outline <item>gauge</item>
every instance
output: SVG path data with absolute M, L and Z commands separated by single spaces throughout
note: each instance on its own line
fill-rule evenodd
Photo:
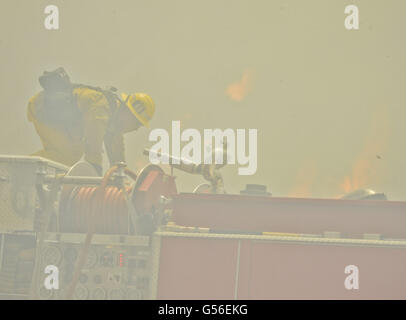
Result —
M 127 294 L 127 299 L 132 300 L 141 300 L 143 297 L 143 292 L 140 290 L 135 289 L 131 288 L 132 289 L 128 289 Z
M 44 248 L 42 256 L 42 261 L 44 265 L 59 265 L 62 259 L 62 253 L 60 249 L 58 247 L 54 246 L 48 246 Z
M 115 265 L 115 259 L 114 255 L 110 252 L 106 252 L 108 251 L 104 252 L 100 259 L 100 264 L 104 267 L 114 267 Z
M 66 298 L 66 294 L 67 290 L 64 288 L 59 288 L 56 292 L 56 297 L 54 297 L 58 300 L 65 300 Z
M 48 300 L 52 298 L 54 293 L 54 290 L 50 290 L 45 288 L 46 287 L 42 285 L 38 290 L 39 298 L 44 300 Z
M 109 298 L 112 300 L 121 300 L 125 299 L 126 295 L 126 293 L 124 289 L 111 289 L 109 293 Z
M 79 276 L 79 282 L 83 284 L 87 282 L 88 280 L 88 275 L 83 273 Z
M 75 291 L 74 295 L 75 299 L 80 300 L 84 300 L 88 299 L 89 293 L 89 291 L 85 286 L 78 284 L 75 290 Z
M 91 299 L 96 300 L 102 300 L 106 299 L 106 290 L 100 287 L 98 287 L 93 290 L 91 295 Z

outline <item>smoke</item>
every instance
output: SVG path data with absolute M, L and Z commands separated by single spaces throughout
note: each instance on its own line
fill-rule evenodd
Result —
M 289 197 L 312 197 L 312 188 L 315 182 L 316 175 L 317 171 L 313 162 L 308 161 L 297 171 L 295 184 L 293 188 L 289 193 Z

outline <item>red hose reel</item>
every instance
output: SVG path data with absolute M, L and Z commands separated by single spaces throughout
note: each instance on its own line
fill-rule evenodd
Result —
M 124 170 L 125 175 L 134 181 L 131 185 L 126 177 L 124 184 L 120 187 L 113 184 L 119 167 L 114 166 L 107 172 L 99 186 L 65 186 L 61 193 L 60 206 L 60 231 L 64 232 L 81 233 L 87 233 L 90 229 L 93 233 L 106 234 L 127 234 L 138 233 L 136 225 L 138 221 L 133 221 L 135 216 L 137 220 L 149 215 L 152 219 L 156 213 L 160 206 L 160 200 L 161 196 L 167 197 L 176 193 L 176 187 L 173 176 L 166 175 L 160 167 L 155 165 L 149 165 L 140 171 L 139 176 L 127 169 Z M 134 210 L 136 214 L 131 214 L 130 210 Z

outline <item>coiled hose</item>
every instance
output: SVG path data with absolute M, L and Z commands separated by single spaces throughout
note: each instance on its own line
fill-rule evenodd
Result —
M 103 230 L 107 233 L 114 233 L 116 229 L 124 233 L 128 233 L 129 227 L 128 210 L 126 201 L 127 197 L 124 193 L 132 190 L 128 186 L 125 190 L 115 187 L 107 187 L 109 181 L 114 173 L 118 170 L 118 166 L 112 166 L 106 173 L 100 186 L 94 187 L 84 187 L 79 189 L 70 206 L 77 210 L 70 211 L 75 215 L 74 219 L 76 227 L 87 233 L 83 247 L 80 253 L 71 283 L 67 290 L 66 299 L 71 300 L 84 264 L 87 258 L 88 252 L 91 242 L 94 233 Z M 126 168 L 123 172 L 134 180 L 138 177 L 136 174 Z

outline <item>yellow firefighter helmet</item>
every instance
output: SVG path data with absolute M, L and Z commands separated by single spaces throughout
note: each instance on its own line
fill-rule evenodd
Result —
M 128 95 L 123 92 L 121 96 L 125 104 L 134 116 L 140 121 L 142 125 L 149 128 L 149 122 L 152 118 L 154 114 L 155 110 L 155 106 L 154 102 L 150 96 L 144 93 L 137 93 Z

